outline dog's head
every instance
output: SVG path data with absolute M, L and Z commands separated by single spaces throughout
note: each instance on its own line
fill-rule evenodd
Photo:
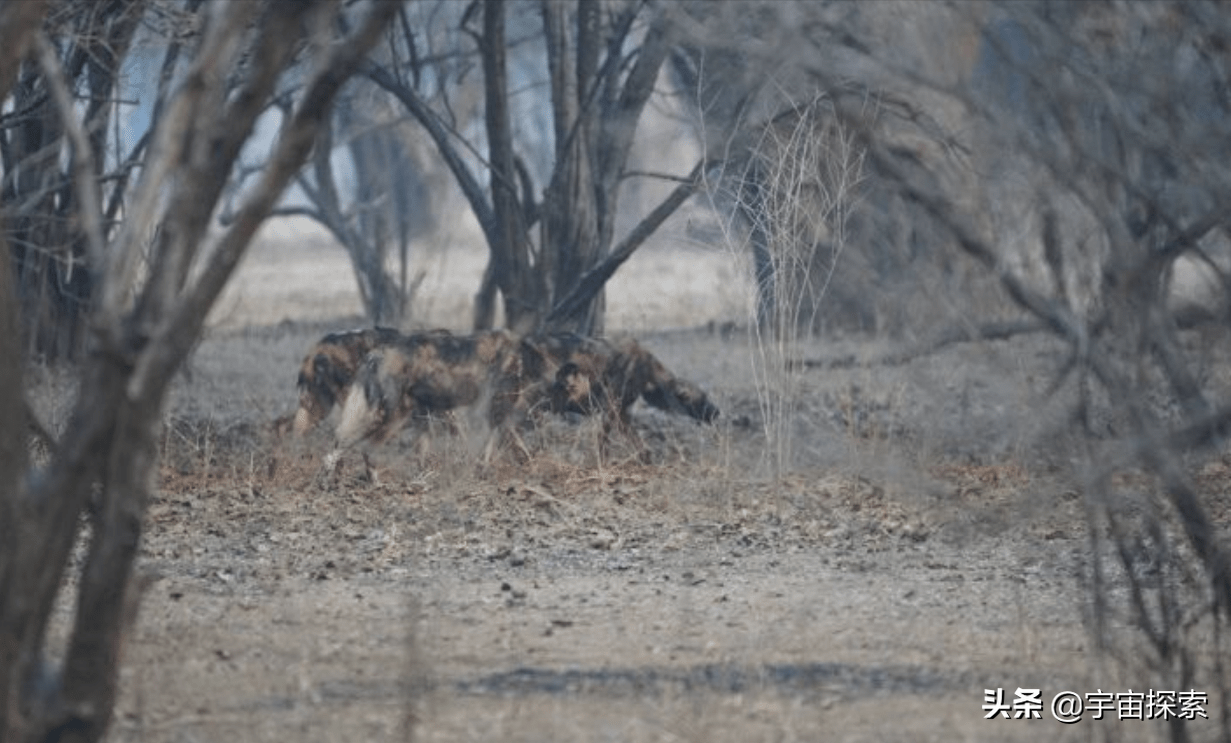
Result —
M 644 394 L 646 402 L 662 410 L 682 413 L 704 423 L 712 423 L 720 416 L 720 410 L 711 401 L 706 392 L 694 383 L 678 378 L 672 378 L 668 383 L 648 388 Z
M 556 413 L 573 413 L 585 415 L 593 412 L 595 392 L 593 379 L 576 362 L 566 362 L 557 371 L 551 389 L 551 405 Z

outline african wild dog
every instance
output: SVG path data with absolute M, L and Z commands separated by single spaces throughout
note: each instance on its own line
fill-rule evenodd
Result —
M 506 331 L 488 331 L 466 336 L 456 336 L 444 333 L 409 336 L 390 344 L 379 346 L 369 352 L 357 372 L 336 429 L 336 446 L 333 459 L 343 450 L 365 440 L 383 441 L 400 431 L 412 418 L 445 415 L 457 408 L 474 405 L 501 386 L 502 380 L 516 378 L 516 340 Z
M 394 435 L 413 418 L 447 414 L 456 408 L 470 406 L 488 398 L 487 418 L 491 430 L 484 458 L 491 459 L 494 445 L 513 446 L 529 454 L 513 430 L 515 424 L 530 424 L 544 413 L 602 416 L 605 442 L 612 429 L 619 429 L 640 446 L 641 442 L 630 424 L 629 409 L 638 398 L 659 409 L 685 414 L 708 424 L 720 414 L 701 388 L 674 375 L 633 339 L 615 343 L 568 333 L 539 333 L 519 340 L 505 331 L 489 331 L 466 336 L 443 334 L 411 336 L 372 349 L 357 370 L 336 429 L 336 447 L 324 462 L 328 470 L 338 461 L 342 451 L 366 440 L 381 442 Z
M 719 410 L 698 386 L 673 374 L 655 357 L 632 339 L 613 342 L 566 333 L 540 333 L 522 339 L 519 367 L 520 381 L 515 391 L 495 397 L 492 404 L 513 405 L 513 414 L 521 417 L 538 415 L 542 410 L 558 414 L 601 415 L 603 420 L 605 442 L 613 429 L 618 429 L 641 447 L 641 442 L 631 425 L 629 410 L 638 398 L 661 410 L 684 414 L 708 424 L 718 418 Z M 493 419 L 504 418 L 505 413 L 494 410 Z
M 408 337 L 449 335 L 447 330 L 422 331 L 407 337 L 393 328 L 377 327 L 330 333 L 315 344 L 302 361 L 297 382 L 299 405 L 293 419 L 292 432 L 297 436 L 301 436 L 324 420 L 335 406 L 343 402 L 358 369 L 366 355 L 376 348 L 395 344 Z

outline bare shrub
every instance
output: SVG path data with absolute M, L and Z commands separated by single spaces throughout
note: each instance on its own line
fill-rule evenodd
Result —
M 778 116 L 761 129 L 742 170 L 726 175 L 711 192 L 729 188 L 740 213 L 749 221 L 748 239 L 758 252 L 755 273 L 758 300 L 751 308 L 749 339 L 761 415 L 766 436 L 766 456 L 773 471 L 780 476 L 791 468 L 794 458 L 793 441 L 803 368 L 796 362 L 802 355 L 799 345 L 823 322 L 821 315 L 827 294 L 857 289 L 863 284 L 854 282 L 836 290 L 834 278 L 843 270 L 847 220 L 859 201 L 863 176 L 863 152 L 850 132 L 835 118 L 828 98 L 819 96 Z M 728 230 L 727 246 L 741 254 L 746 252 L 744 241 Z M 838 313 L 851 305 L 837 302 Z
M 1170 269 L 1181 256 L 1197 256 L 1216 266 L 1203 247 L 1224 223 L 1230 182 L 1224 163 L 1208 160 L 1209 151 L 1227 146 L 1225 96 L 1213 95 L 1211 85 L 1226 78 L 1225 53 L 1208 53 L 1228 31 L 1225 14 L 1211 4 L 1124 4 L 1089 6 L 1004 4 L 985 29 L 987 47 L 1001 55 L 1020 87 L 1020 98 L 1006 102 L 953 91 L 913 71 L 896 69 L 900 75 L 965 107 L 967 115 L 996 145 L 1024 157 L 1030 167 L 1012 174 L 987 171 L 987 182 L 1026 175 L 1046 197 L 1032 219 L 1045 270 L 1040 273 L 1005 250 L 1010 236 L 989 230 L 964 198 L 945 190 L 943 179 L 895 149 L 862 122 L 859 97 L 839 98 L 844 83 L 818 64 L 811 71 L 834 96 L 838 116 L 858 132 L 869 162 L 999 283 L 1010 300 L 1043 323 L 1066 349 L 1048 391 L 1070 401 L 1072 414 L 1062 436 L 1085 488 L 1091 543 L 1091 628 L 1096 644 L 1148 672 L 1148 684 L 1165 689 L 1201 678 L 1219 690 L 1210 703 L 1224 708 L 1228 690 L 1218 661 L 1222 627 L 1231 605 L 1231 557 L 1211 517 L 1212 496 L 1195 469 L 1222 448 L 1231 418 L 1226 378 L 1199 367 L 1214 339 L 1226 354 L 1226 328 L 1193 344 L 1169 310 Z M 1071 269 L 1092 255 L 1099 259 L 1093 296 L 1077 296 Z M 1188 721 L 1175 718 L 1169 729 L 1172 740 L 1189 740 Z M 1074 219 L 1059 220 L 1053 205 L 1063 201 L 1075 206 Z M 1127 636 L 1115 631 L 1113 617 L 1124 617 L 1136 631 Z M 1136 39 L 1131 55 L 1121 41 Z
M 711 33 L 691 36 L 699 60 L 726 61 L 709 86 L 698 82 L 698 110 L 725 112 L 724 126 L 748 111 L 774 107 L 771 99 L 821 89 L 831 102 L 832 116 L 856 138 L 872 187 L 864 202 L 879 204 L 881 187 L 910 209 L 910 245 L 921 246 L 899 285 L 888 271 L 857 287 L 881 306 L 906 307 L 917 327 L 928 328 L 933 318 L 902 298 L 930 291 L 976 336 L 1008 338 L 1019 332 L 1048 331 L 1062 350 L 1053 374 L 1040 385 L 1049 401 L 1068 411 L 1061 421 L 1047 421 L 1031 408 L 1018 409 L 1006 425 L 1034 425 L 1064 452 L 1062 462 L 1084 486 L 1093 551 L 1092 632 L 1098 644 L 1127 659 L 1141 646 L 1149 648 L 1149 682 L 1163 688 L 1199 677 L 1218 686 L 1224 710 L 1229 690 L 1217 662 L 1198 662 L 1221 648 L 1220 631 L 1231 608 L 1231 553 L 1211 514 L 1221 503 L 1200 469 L 1218 464 L 1231 424 L 1231 386 L 1223 369 L 1230 339 L 1224 322 L 1206 323 L 1196 338 L 1186 330 L 1203 318 L 1224 318 L 1228 295 L 1226 237 L 1231 178 L 1226 163 L 1231 24 L 1218 2 L 1004 3 L 977 4 L 835 3 L 785 9 L 768 2 L 738 8 L 708 4 L 692 16 Z M 1194 303 L 1171 294 L 1198 265 L 1206 294 L 1202 312 L 1174 312 Z M 847 219 L 844 262 L 863 254 L 853 220 Z M 1112 617 L 1126 618 L 1137 631 L 1129 638 L 1110 630 Z M 974 302 L 991 279 L 999 286 L 999 302 Z M 716 26 L 749 42 L 710 44 Z M 1172 740 L 1188 740 L 1185 720 L 1170 727 Z M 998 315 L 1006 308 L 1029 323 L 1013 326 Z M 869 95 L 879 102 L 878 117 L 868 117 Z
M 821 96 L 777 116 L 761 130 L 761 139 L 752 150 L 746 174 L 739 178 L 740 209 L 751 223 L 751 232 L 763 235 L 769 266 L 757 269 L 758 293 L 768 298 L 769 326 L 790 339 L 822 325 L 822 301 L 829 292 L 850 292 L 860 283 L 843 286 L 835 281 L 847 242 L 847 222 L 859 199 L 864 176 L 862 149 L 855 143 L 853 135 L 834 119 L 831 104 Z M 859 312 L 840 303 L 835 306 L 835 312 Z

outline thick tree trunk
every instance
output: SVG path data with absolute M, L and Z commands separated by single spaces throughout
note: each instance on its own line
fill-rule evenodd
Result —
M 551 77 L 556 165 L 543 201 L 540 234 L 543 268 L 553 301 L 573 289 L 583 274 L 594 266 L 605 251 L 598 234 L 599 220 L 595 169 L 596 103 L 591 95 L 589 107 L 582 99 L 597 83 L 597 56 L 602 44 L 598 3 L 591 0 L 583 0 L 577 6 L 577 22 L 574 43 L 570 44 L 565 27 L 570 6 L 546 1 L 543 7 L 544 26 L 547 31 L 548 66 Z M 566 328 L 588 336 L 601 332 L 601 293 L 595 293 L 582 311 L 569 318 Z
M 484 7 L 482 55 L 485 87 L 485 113 L 491 171 L 490 186 L 495 223 L 495 242 L 490 245 L 494 278 L 504 298 L 505 322 L 508 327 L 524 332 L 536 328 L 546 310 L 542 278 L 531 260 L 529 240 L 523 216 L 525 212 L 518 195 L 518 181 L 508 105 L 505 28 L 506 0 L 490 0 Z
M 9 422 L 0 428 L 0 596 L 14 595 L 23 588 L 14 549 L 23 535 L 20 507 L 24 500 L 27 452 L 24 438 L 25 427 L 14 423 L 25 418 L 22 376 L 22 354 L 18 318 L 18 308 L 10 264 L 7 260 L 0 260 L 0 419 Z M 20 712 L 3 702 L 12 698 L 12 690 L 19 688 L 23 681 L 21 658 L 22 641 L 19 634 L 0 630 L 0 706 L 0 740 L 14 740 L 21 727 Z M 8 244 L 0 229 L 0 250 L 7 254 Z M 0 21 L 0 32 L 8 31 L 12 27 Z M 0 611 L 0 622 L 8 619 L 5 612 Z M 0 60 L 0 75 L 4 63 Z
M 339 106 L 334 118 L 339 122 L 342 135 L 347 139 L 355 174 L 355 203 L 359 211 L 344 227 L 347 235 L 346 247 L 359 274 L 366 314 L 371 323 L 398 327 L 404 318 L 407 298 L 401 286 L 388 269 L 388 256 L 397 231 L 402 248 L 406 245 L 405 229 L 395 229 L 401 218 L 399 211 L 400 195 L 396 193 L 395 177 L 389 171 L 400 165 L 390 144 L 387 133 L 380 129 L 360 131 L 355 116 L 351 114 L 350 106 Z M 406 270 L 404 249 L 401 254 L 403 278 Z M 334 210 L 341 219 L 340 205 L 334 204 Z
M 628 9 L 604 29 L 602 10 L 597 0 L 581 0 L 576 7 L 576 27 L 571 44 L 567 21 L 570 6 L 545 0 L 542 10 L 546 34 L 557 162 L 542 205 L 541 255 L 549 282 L 551 306 L 547 322 L 551 327 L 593 335 L 604 332 L 604 283 L 650 234 L 642 229 L 651 223 L 656 228 L 666 216 L 646 218 L 634 231 L 637 236 L 621 243 L 622 256 L 611 255 L 621 184 L 636 127 L 669 47 L 664 14 L 654 18 L 629 71 L 621 78 L 622 49 L 636 14 Z M 607 57 L 601 65 L 599 52 L 605 45 Z M 672 199 L 671 212 L 683 201 Z
M 27 455 L 25 443 L 25 427 L 14 423 L 24 418 L 25 408 L 22 375 L 23 357 L 19 326 L 19 305 L 6 235 L 8 224 L 0 226 L 0 284 L 0 419 L 8 423 L 0 427 L 0 602 L 24 589 L 24 576 L 18 569 L 17 546 L 26 535 L 23 520 Z M 0 48 L 0 100 L 7 97 L 17 78 L 19 67 L 38 29 L 46 9 L 45 1 L 0 4 L 0 37 L 6 41 Z M 0 625 L 0 741 L 20 740 L 24 733 L 24 712 L 13 702 L 26 681 L 23 633 L 5 625 Z M 8 622 L 12 613 L 0 603 L 0 622 Z
M 540 6 L 546 41 L 556 158 L 541 207 L 535 207 L 533 189 L 525 169 L 518 169 L 510 131 L 505 31 L 506 0 L 472 5 L 483 10 L 483 32 L 476 35 L 483 61 L 489 190 L 469 170 L 448 117 L 435 112 L 420 95 L 398 77 L 372 64 L 365 69 L 370 79 L 394 95 L 425 128 L 475 213 L 490 250 L 489 264 L 475 298 L 475 328 L 489 328 L 496 322 L 496 294 L 503 296 L 506 325 L 521 331 L 542 326 L 550 310 L 551 326 L 601 334 L 604 308 L 602 283 L 629 255 L 611 256 L 619 191 L 636 127 L 670 46 L 668 14 L 641 2 L 617 5 L 610 14 L 601 0 L 583 0 L 575 4 L 544 0 Z M 629 52 L 629 37 L 648 7 L 653 16 L 637 51 Z M 640 228 L 663 220 L 647 217 L 621 245 L 631 254 L 649 236 Z M 527 234 L 537 217 L 540 221 L 537 248 Z M 556 309 L 566 299 L 571 307 L 565 314 Z M 413 40 L 404 32 L 406 46 L 413 47 Z M 574 306 L 584 294 L 583 307 Z
M 605 284 L 659 226 L 685 202 L 700 186 L 705 169 L 709 163 L 703 160 L 696 165 L 689 178 L 675 189 L 672 194 L 644 219 L 614 248 L 609 255 L 581 277 L 570 292 L 556 303 L 546 318 L 546 324 L 553 328 L 567 328 L 580 325 L 588 309 L 595 306 L 595 298 L 599 296 Z

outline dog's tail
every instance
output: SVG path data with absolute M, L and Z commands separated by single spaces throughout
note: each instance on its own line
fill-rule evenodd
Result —
M 720 410 L 710 400 L 707 394 L 698 386 L 687 380 L 672 376 L 669 380 L 656 380 L 645 391 L 642 396 L 647 403 L 661 410 L 687 415 L 703 423 L 712 423 L 720 416 Z
M 353 382 L 344 393 L 344 399 L 335 433 L 336 447 L 340 449 L 348 448 L 375 434 L 388 414 L 388 407 L 381 381 L 385 353 L 378 349 L 369 353 L 360 365 Z
M 342 449 L 349 448 L 368 436 L 375 427 L 373 412 L 368 404 L 363 390 L 357 387 L 352 387 L 346 394 L 340 417 L 335 430 L 335 448 Z

